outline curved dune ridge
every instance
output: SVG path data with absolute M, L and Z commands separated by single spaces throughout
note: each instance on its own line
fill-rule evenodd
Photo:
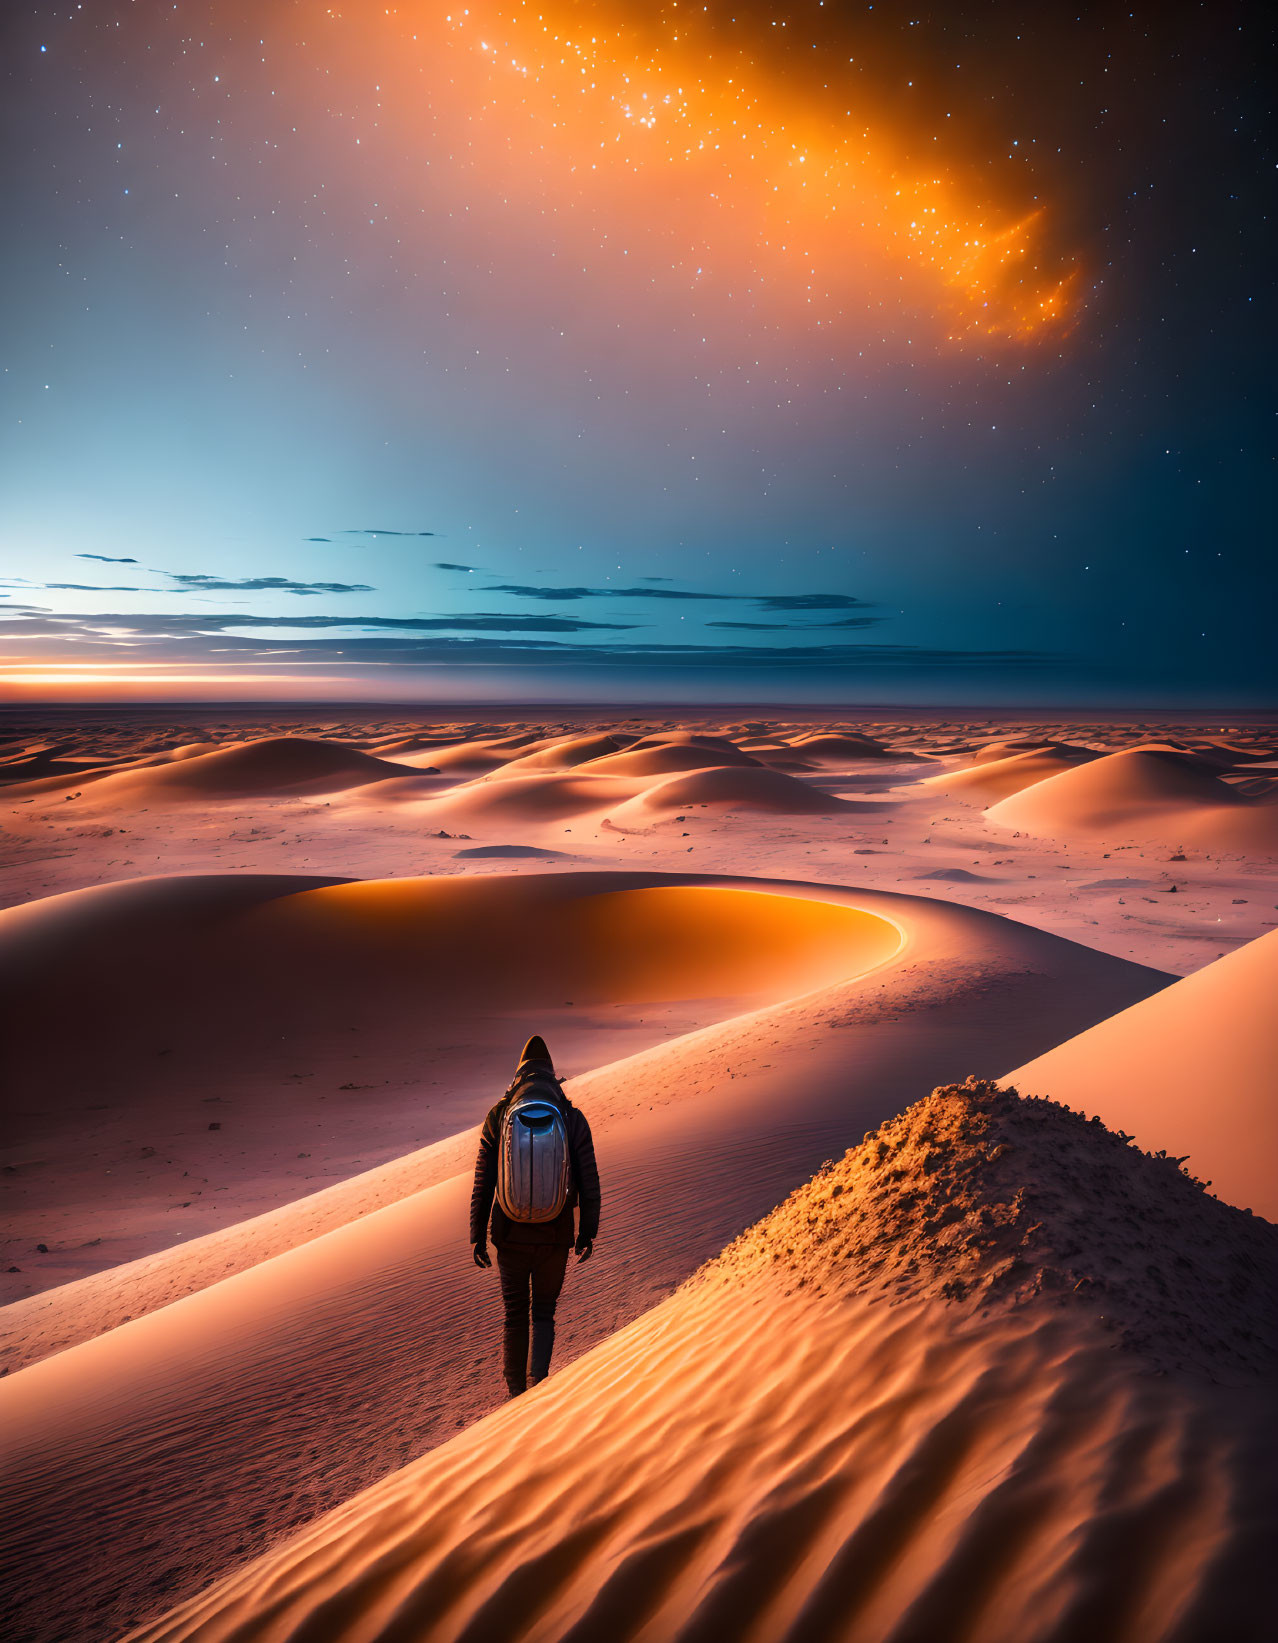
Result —
M 256 1643 L 307 1636 L 333 1643 L 521 1637 L 533 1643 L 695 1643 L 726 1637 L 796 1643 L 838 1639 L 975 1639 L 995 1643 L 1107 1637 L 1138 1643 L 1264 1636 L 1272 1612 L 1267 1527 L 1278 1504 L 1278 1448 L 1266 1404 L 1277 1348 L 1273 1315 L 1256 1304 L 1278 1277 L 1278 1232 L 1206 1197 L 1168 1162 L 1144 1155 L 1064 1109 L 972 1082 L 938 1090 L 826 1168 L 664 1303 L 551 1379 L 171 1613 L 129 1634 L 133 1643 Z
M 610 733 L 598 733 L 593 735 L 557 738 L 537 751 L 520 755 L 507 761 L 500 769 L 512 774 L 565 770 L 624 751 L 637 738 Z
M 805 814 L 850 812 L 858 808 L 854 803 L 829 795 L 783 772 L 763 768 L 725 767 L 699 770 L 659 782 L 612 811 L 610 819 L 619 824 L 650 821 L 698 807 L 784 814 Z
M 818 733 L 791 738 L 787 745 L 801 757 L 818 762 L 842 763 L 867 759 L 906 760 L 916 757 L 913 753 L 893 750 L 877 739 L 866 735 Z
M 614 1001 L 596 1017 L 580 1008 L 592 996 L 678 988 L 718 1018 L 824 983 L 864 990 L 857 976 L 878 966 L 873 1016 L 845 1023 L 854 1033 L 874 1027 L 876 1055 L 858 1048 L 865 1080 L 945 1063 L 946 1051 L 920 1012 L 920 999 L 933 1000 L 948 1034 L 948 991 L 956 990 L 956 1026 L 973 1026 L 980 1055 L 1005 1042 L 1039 1050 L 1168 979 L 981 912 L 910 897 L 754 880 L 574 873 L 517 878 L 352 882 L 343 896 L 314 895 L 332 882 L 246 876 L 137 881 L 68 895 L 0 914 L 1 971 L 21 1026 L 7 1046 L 16 1089 L 40 1089 L 38 1103 L 13 1103 L 12 1161 L 38 1158 L 41 1201 L 81 1203 L 86 1167 L 106 1225 L 88 1224 L 80 1238 L 102 1233 L 102 1272 L 17 1300 L 0 1313 L 0 1348 L 10 1369 L 89 1338 L 462 1170 L 474 1113 L 506 1079 L 512 1030 L 494 1031 L 501 1012 L 526 999 L 527 932 L 546 933 L 536 960 L 538 1009 L 518 1017 L 546 1027 L 570 1068 L 575 1047 L 605 1059 L 661 1034 L 661 1014 L 645 1029 L 651 1001 L 636 1006 L 639 1024 L 626 1040 L 627 1017 Z M 314 1065 L 356 1080 L 353 1115 L 405 1108 L 410 1142 L 404 1156 L 320 1190 L 285 1172 L 275 1202 L 241 1226 L 197 1224 L 198 1236 L 167 1249 L 173 1221 L 161 1212 L 149 1246 L 113 1252 L 142 1183 L 128 1173 L 142 1136 L 164 1155 L 203 1159 L 195 1174 L 223 1181 L 294 1158 L 308 1082 L 297 1073 Z M 86 1094 L 116 1102 L 122 1139 L 116 1152 L 68 1153 L 68 1116 L 81 1112 Z M 1043 976 L 1016 1035 L 1009 1035 L 997 994 L 1026 968 Z M 249 1154 L 209 1155 L 209 1099 L 237 1089 L 229 1133 Z M 57 1033 L 68 992 L 81 997 L 79 1034 Z M 986 1025 L 968 995 L 973 966 L 994 1010 Z M 160 1210 L 192 1193 L 178 1180 L 158 1184 Z M 805 1084 L 832 1077 L 806 1052 Z M 793 1083 L 779 1065 L 774 1075 L 793 1106 Z M 682 950 L 671 972 L 661 954 Z M 661 1052 L 679 1065 L 677 1044 Z M 433 1105 L 420 1113 L 423 1085 Z
M 1278 851 L 1278 805 L 1249 800 L 1191 756 L 1172 748 L 1143 748 L 1108 754 L 1029 786 L 991 806 L 986 817 L 1004 827 L 1066 840 L 1084 832 L 1116 838 L 1151 839 L 1225 849 Z
M 119 1246 L 125 1220 L 136 1219 L 143 1250 L 173 1238 L 176 1228 L 207 1230 L 228 1188 L 296 1196 L 302 1188 L 296 1124 L 306 1118 L 302 1147 L 342 1146 L 334 1127 L 345 1122 L 358 1149 L 358 1112 L 385 1126 L 387 1150 L 409 1150 L 468 1126 L 480 1090 L 503 1084 L 522 1022 L 533 1017 L 555 1037 L 562 1057 L 620 1055 L 663 1036 L 667 1002 L 689 1026 L 863 974 L 895 953 L 903 937 L 891 920 L 852 906 L 753 889 L 629 882 L 624 875 L 558 875 L 371 881 L 346 885 L 256 876 L 138 881 L 66 895 L 0 914 L 0 983 L 13 1009 L 5 1071 L 12 1080 L 8 1132 L 11 1214 L 26 1219 L 37 1197 L 43 1242 L 58 1246 L 43 1267 L 48 1282 L 93 1239 L 93 1265 L 134 1257 L 138 1244 Z M 137 1203 L 128 1201 L 156 1173 L 163 1174 Z M 333 1111 L 309 1113 L 322 1091 Z M 78 1031 L 60 1031 L 71 1007 Z M 422 1084 L 432 1111 L 419 1112 Z M 210 1140 L 210 1121 L 228 1137 Z
M 680 772 L 726 767 L 757 767 L 757 760 L 733 747 L 707 749 L 695 744 L 670 743 L 651 746 L 639 746 L 592 759 L 589 767 L 592 774 L 632 777 L 664 776 Z
M 98 804 L 152 802 L 334 792 L 395 778 L 402 780 L 416 777 L 417 772 L 333 741 L 296 736 L 278 736 L 209 747 L 198 745 L 76 776 L 76 783 L 92 779 L 91 797 Z M 72 784 L 63 775 L 37 783 L 19 784 L 12 792 L 58 792 Z
M 1158 994 L 1122 1011 L 1009 1074 L 1007 1081 L 1023 1091 L 1050 1096 L 1133 1134 L 1140 1145 L 1188 1158 L 1193 1173 L 1209 1181 L 1217 1197 L 1278 1222 L 1278 1103 L 1274 1093 L 1278 1062 L 1278 930 L 1249 943 Z
M 971 796 L 991 805 L 1050 777 L 1075 768 L 1101 756 L 1087 749 L 1051 744 L 986 757 L 975 756 L 970 767 L 927 778 L 925 784 L 962 797 Z
M 505 766 L 475 780 L 445 788 L 421 807 L 430 817 L 461 826 L 481 826 L 488 822 L 524 823 L 530 826 L 597 815 L 629 799 L 636 788 L 633 781 L 593 774 L 589 765 L 558 771 L 508 774 Z M 356 799 L 362 805 L 368 796 L 361 792 Z
M 123 1291 L 89 1281 L 47 1298 L 71 1306 L 62 1323 L 108 1329 L 0 1380 L 0 1419 L 12 1434 L 0 1529 L 18 1574 L 3 1593 L 0 1633 L 36 1632 L 44 1643 L 98 1643 L 157 1609 L 157 1591 L 179 1599 L 431 1447 L 497 1404 L 495 1278 L 472 1267 L 464 1241 L 474 1129 L 334 1191 L 136 1265 Z M 699 882 L 837 903 L 886 919 L 907 941 L 869 972 L 705 1026 L 569 1081 L 570 1095 L 590 1117 L 605 1183 L 604 1224 L 593 1261 L 572 1273 L 561 1311 L 557 1363 L 565 1365 L 639 1316 L 866 1127 L 884 1120 L 958 1064 L 998 1073 L 1168 982 L 1167 977 L 988 913 L 923 898 L 829 886 L 707 879 Z M 317 903 L 342 930 L 381 913 L 375 897 Z M 662 875 L 599 875 L 599 888 L 661 888 Z M 36 1356 L 53 1343 L 33 1303 L 23 1303 Z M 472 1123 L 501 1088 L 496 1078 L 472 1110 Z M 270 904 L 247 915 L 256 928 L 273 913 Z M 109 1312 L 128 1297 L 132 1322 Z M 299 952 L 312 945 L 310 929 L 296 931 Z
M 664 876 L 601 872 L 351 881 L 256 875 L 215 875 L 122 881 L 0 911 L 0 979 L 16 1008 L 9 1050 L 56 1061 L 55 1022 L 69 991 L 86 990 L 83 1007 L 102 1031 L 145 986 L 183 1014 L 190 1029 L 206 1021 L 212 996 L 231 1005 L 220 1031 L 225 1038 L 266 1016 L 271 1033 L 316 1026 L 338 1001 L 348 1022 L 388 1012 L 410 996 L 419 1013 L 472 994 L 486 1012 L 552 1007 L 566 994 L 580 1003 L 701 997 L 753 1002 L 801 993 L 875 966 L 899 947 L 902 935 L 889 920 L 858 908 L 731 883 L 664 882 Z M 109 1038 L 94 1053 L 117 1048 Z
M 902 933 L 883 917 L 857 908 L 752 890 L 686 885 L 607 889 L 609 874 L 522 876 L 518 879 L 391 880 L 335 885 L 264 906 L 239 923 L 244 938 L 274 963 L 321 965 L 330 981 L 349 969 L 352 977 L 383 969 L 451 995 L 481 985 L 486 1006 L 535 1010 L 556 1003 L 565 991 L 581 1004 L 712 997 L 747 1000 L 799 994 L 872 968 L 899 950 Z

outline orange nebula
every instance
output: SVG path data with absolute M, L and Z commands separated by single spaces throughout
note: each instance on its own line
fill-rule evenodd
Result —
M 962 181 L 941 168 L 921 169 L 903 162 L 904 147 L 869 129 L 853 108 L 836 109 L 720 44 L 701 18 L 672 11 L 649 26 L 574 5 L 551 10 L 480 4 L 445 9 L 442 24 L 469 52 L 477 80 L 467 118 L 472 151 L 491 141 L 513 166 L 557 156 L 579 202 L 590 204 L 602 187 L 612 196 L 626 178 L 629 222 L 659 236 L 683 227 L 693 239 L 682 260 L 690 279 L 703 275 L 698 253 L 720 265 L 744 252 L 759 283 L 801 280 L 806 303 L 846 312 L 860 295 L 871 312 L 899 302 L 936 313 L 948 339 L 1029 340 L 1067 330 L 1080 305 L 1080 273 L 1072 256 L 1056 256 L 1046 245 L 1042 206 L 1018 214 L 980 207 Z

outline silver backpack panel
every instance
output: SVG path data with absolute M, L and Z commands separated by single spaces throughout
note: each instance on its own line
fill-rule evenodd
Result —
M 509 1105 L 501 1123 L 497 1196 L 502 1209 L 513 1222 L 540 1223 L 556 1219 L 568 1201 L 571 1179 L 569 1146 L 565 1118 L 557 1103 L 531 1094 L 516 1097 Z

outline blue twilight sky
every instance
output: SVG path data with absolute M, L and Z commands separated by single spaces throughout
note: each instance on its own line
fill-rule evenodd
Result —
M 896 6 L 709 7 L 690 25 L 676 6 L 556 7 L 536 40 L 514 7 L 331 10 L 307 1 L 172 6 L 7 7 L 3 27 L 5 218 L 0 389 L 0 696 L 117 696 L 1267 705 L 1273 702 L 1273 128 L 1265 96 L 1274 27 L 1260 7 L 942 8 L 922 18 Z

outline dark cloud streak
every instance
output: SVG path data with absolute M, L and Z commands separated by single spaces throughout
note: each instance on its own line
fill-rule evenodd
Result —
M 158 571 L 174 580 L 180 588 L 205 592 L 238 591 L 271 592 L 285 592 L 300 596 L 314 596 L 322 594 L 350 594 L 376 591 L 371 585 L 330 582 L 302 582 L 282 577 L 260 577 L 237 580 L 201 573 L 178 573 Z

